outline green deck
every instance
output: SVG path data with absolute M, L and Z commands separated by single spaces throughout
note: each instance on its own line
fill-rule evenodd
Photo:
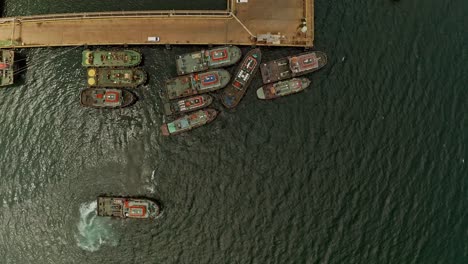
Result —
M 86 67 L 131 67 L 139 65 L 141 62 L 142 58 L 141 54 L 137 52 L 132 50 L 111 51 L 99 50 L 95 51 L 87 50 L 82 51 L 82 65 Z

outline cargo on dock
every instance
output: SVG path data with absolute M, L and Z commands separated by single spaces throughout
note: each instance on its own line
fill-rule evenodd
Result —
M 94 51 L 90 50 L 84 50 L 82 53 L 82 65 L 86 67 L 132 67 L 137 66 L 141 63 L 142 57 L 140 53 L 136 51 L 132 50 L 125 50 L 117 51 L 119 50 L 112 51 L 98 50 Z
M 162 90 L 161 94 L 161 98 L 169 100 L 186 97 L 198 94 L 210 92 L 223 88 L 229 83 L 231 77 L 228 71 L 221 69 L 200 73 L 196 73 L 188 75 L 181 76 L 171 79 L 167 81 L 164 89 Z
M 261 59 L 261 52 L 258 48 L 252 50 L 248 52 L 240 64 L 234 75 L 233 79 L 231 83 L 224 91 L 222 98 L 222 103 L 225 107 L 229 108 L 233 108 L 237 106 L 244 95 L 251 82 L 258 70 Z
M 120 218 L 152 219 L 156 218 L 160 213 L 160 209 L 159 205 L 155 202 L 149 199 L 145 199 L 118 197 L 107 197 L 103 196 L 97 198 L 97 215 L 102 216 Z
M 261 63 L 260 69 L 261 71 L 263 82 L 265 84 L 276 82 L 282 80 L 290 79 L 296 77 L 316 71 L 324 67 L 327 63 L 327 57 L 325 53 L 318 51 L 314 51 L 291 56 L 271 61 L 265 63 Z
M 14 80 L 14 70 L 13 66 L 14 62 L 14 51 L 12 50 L 2 50 L 0 53 L 1 54 L 0 63 L 0 73 L 1 75 L 0 86 L 5 86 L 13 84 Z
M 178 75 L 182 75 L 212 69 L 230 66 L 233 65 L 239 61 L 242 55 L 241 51 L 238 47 L 234 46 L 227 46 L 223 47 L 219 47 L 206 50 L 203 50 L 191 53 L 176 56 L 176 63 L 177 71 Z
M 142 69 L 136 68 L 87 68 L 88 85 L 91 87 L 118 87 L 120 88 L 129 87 L 127 88 L 136 87 L 139 85 L 144 84 L 147 78 L 147 74 Z

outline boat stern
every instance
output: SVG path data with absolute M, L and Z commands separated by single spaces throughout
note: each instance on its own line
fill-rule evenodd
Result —
M 256 94 L 257 92 L 257 95 L 258 99 L 262 99 L 262 100 L 266 99 L 265 96 L 264 90 L 263 87 L 259 87 L 261 88 L 258 88 Z
M 315 53 L 318 59 L 319 69 L 323 67 L 327 64 L 327 55 L 323 52 L 319 51 L 315 51 Z
M 239 62 L 242 57 L 242 52 L 240 48 L 236 46 L 230 46 L 229 45 L 228 50 L 232 64 L 237 64 L 235 63 Z
M 144 70 L 140 69 L 134 69 L 133 74 L 133 78 L 135 82 L 134 86 L 144 85 L 146 83 L 147 79 L 147 74 Z
M 161 214 L 161 208 L 159 204 L 154 201 L 148 201 L 148 216 L 150 219 L 154 219 Z
M 228 85 L 231 78 L 231 76 L 229 72 L 223 69 L 217 71 L 218 74 L 220 79 L 220 88 L 223 88 L 227 86 Z
M 301 78 L 302 88 L 304 89 L 308 87 L 311 83 L 311 81 L 307 78 Z
M 82 53 L 82 66 L 88 67 L 91 66 L 92 61 L 91 57 L 92 59 L 92 51 L 88 50 L 84 50 Z
M 160 128 L 162 133 L 162 135 L 167 136 L 169 136 L 170 135 L 169 130 L 167 126 L 167 124 L 163 124 Z
M 209 108 L 209 109 L 204 110 L 207 116 L 208 116 L 208 119 L 207 123 L 211 122 L 212 121 L 217 117 L 218 113 L 215 109 L 213 109 Z

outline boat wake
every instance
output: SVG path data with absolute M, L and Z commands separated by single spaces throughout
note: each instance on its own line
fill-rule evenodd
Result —
M 78 233 L 74 234 L 77 241 L 77 245 L 82 249 L 92 252 L 97 251 L 104 244 L 109 244 L 116 247 L 118 241 L 118 237 L 112 233 L 111 229 L 111 225 L 108 219 L 97 217 L 96 213 L 97 205 L 97 201 L 86 203 L 81 204 L 80 209 L 80 219 L 78 225 Z

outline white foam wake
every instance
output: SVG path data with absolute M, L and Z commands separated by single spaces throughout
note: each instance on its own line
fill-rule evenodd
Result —
M 80 209 L 80 217 L 79 221 L 77 225 L 78 231 L 75 236 L 77 241 L 77 245 L 81 248 L 85 250 L 93 252 L 98 250 L 103 244 L 109 244 L 113 246 L 117 246 L 118 239 L 116 235 L 112 233 L 111 225 L 109 221 L 110 219 L 103 218 L 96 215 L 97 201 L 86 203 L 81 204 Z

